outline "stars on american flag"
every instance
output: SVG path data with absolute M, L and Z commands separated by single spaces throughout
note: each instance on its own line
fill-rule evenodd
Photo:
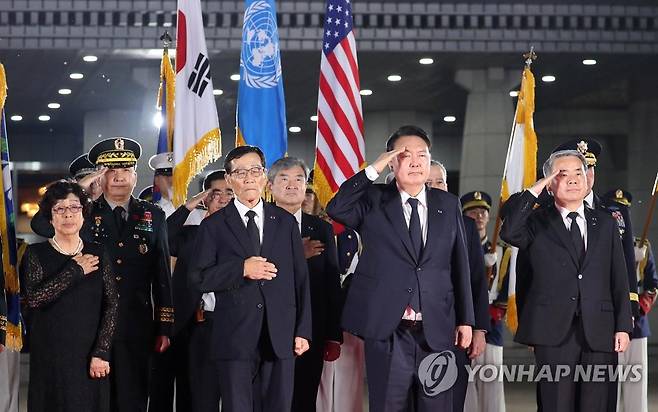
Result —
M 323 49 L 327 52 L 331 51 L 352 29 L 352 22 L 350 1 L 346 0 L 329 0 L 326 9 Z

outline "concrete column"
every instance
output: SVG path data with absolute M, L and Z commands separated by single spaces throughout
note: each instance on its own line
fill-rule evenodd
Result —
M 521 70 L 507 70 L 497 67 L 479 70 L 458 70 L 454 80 L 463 87 L 469 90 L 467 101 L 463 137 L 460 173 L 459 192 L 463 193 L 474 190 L 482 190 L 490 194 L 494 200 L 494 208 L 496 207 L 513 120 L 515 100 L 509 96 L 509 92 L 514 85 L 520 83 Z

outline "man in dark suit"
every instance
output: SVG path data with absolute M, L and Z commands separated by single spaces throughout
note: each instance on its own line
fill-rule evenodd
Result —
M 567 150 L 553 153 L 544 165 L 544 177 L 526 191 L 513 195 L 506 204 L 501 238 L 520 249 L 519 256 L 523 256 L 524 270 L 518 273 L 517 292 L 519 299 L 519 325 L 515 338 L 517 342 L 534 347 L 537 366 L 548 368 L 556 379 L 558 367 L 563 368 L 559 379 L 539 381 L 539 391 L 543 411 L 607 410 L 610 397 L 611 378 L 608 374 L 598 381 L 583 379 L 575 383 L 576 368 L 597 368 L 617 364 L 617 352 L 625 351 L 629 343 L 629 334 L 632 330 L 632 320 L 624 256 L 617 226 L 613 218 L 603 211 L 586 208 L 583 201 L 587 193 L 586 158 L 577 151 Z M 554 203 L 534 210 L 538 195 L 546 187 L 554 198 Z
M 467 351 L 457 350 L 458 377 L 453 388 L 453 411 L 458 412 L 464 411 L 464 406 L 468 384 L 468 376 L 466 365 L 470 365 L 472 360 L 483 354 L 486 346 L 486 335 L 489 329 L 488 298 L 484 254 L 475 220 L 463 214 L 471 280 L 471 290 L 473 299 L 475 324 L 474 325 L 471 344 Z M 447 176 L 447 171 L 442 163 L 432 159 L 428 179 L 425 183 L 431 188 L 448 191 Z
M 293 400 L 293 411 L 304 412 L 316 411 L 316 399 L 323 367 L 323 360 L 335 361 L 340 354 L 340 344 L 342 340 L 342 331 L 339 324 L 341 305 L 340 277 L 338 268 L 336 246 L 332 226 L 318 217 L 302 212 L 302 204 L 304 200 L 308 169 L 302 160 L 290 156 L 275 161 L 268 173 L 268 186 L 276 205 L 286 210 L 293 215 L 301 231 L 305 256 L 308 265 L 312 315 L 312 344 L 310 350 L 295 360 L 295 382 Z
M 465 236 L 459 201 L 455 196 L 441 190 L 427 189 L 425 185 L 430 167 L 430 139 L 422 129 L 414 126 L 403 126 L 388 138 L 386 152 L 367 168 L 345 181 L 326 209 L 328 214 L 337 221 L 358 231 L 363 241 L 363 251 L 347 296 L 342 321 L 343 329 L 364 338 L 371 411 L 405 410 L 411 401 L 419 411 L 452 411 L 452 387 L 458 374 L 453 348 L 457 345 L 464 349 L 470 345 L 474 316 Z M 388 185 L 372 184 L 388 165 L 395 174 L 395 180 Z
M 297 223 L 292 215 L 277 206 L 265 203 L 260 196 L 267 182 L 264 155 L 259 148 L 252 146 L 240 146 L 229 152 L 225 159 L 226 179 L 236 196 L 228 206 L 204 220 L 200 226 L 195 244 L 196 256 L 191 276 L 202 292 L 214 292 L 216 300 L 212 338 L 212 356 L 217 362 L 223 410 L 228 412 L 261 411 L 289 411 L 292 403 L 294 371 L 294 355 L 300 356 L 308 350 L 311 337 L 311 308 L 308 274 L 302 241 Z
M 168 359 L 171 369 L 166 390 L 159 394 L 161 399 L 153 400 L 149 406 L 154 405 L 154 410 L 171 409 L 173 398 L 173 380 L 175 375 L 176 383 L 176 400 L 177 410 L 189 410 L 193 412 L 217 412 L 220 400 L 217 370 L 210 357 L 212 323 L 214 312 L 215 297 L 213 293 L 203 293 L 189 281 L 190 268 L 196 256 L 195 240 L 201 221 L 227 205 L 233 197 L 233 193 L 226 183 L 224 170 L 216 170 L 208 174 L 203 181 L 203 191 L 194 196 L 167 218 L 170 250 L 176 262 L 172 278 L 176 316 L 171 348 L 167 352 L 171 352 L 175 355 Z M 205 208 L 199 208 L 202 202 Z

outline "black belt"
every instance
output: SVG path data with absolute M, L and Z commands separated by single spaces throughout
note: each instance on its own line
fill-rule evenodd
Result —
M 399 327 L 403 329 L 418 330 L 422 329 L 422 321 L 420 320 L 412 320 L 402 319 L 399 325 Z

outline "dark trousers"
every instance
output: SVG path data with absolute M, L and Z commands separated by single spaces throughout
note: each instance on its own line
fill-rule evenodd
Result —
M 398 412 L 413 410 L 419 412 L 452 412 L 452 389 L 448 389 L 436 394 L 428 395 L 425 391 L 424 386 L 427 382 L 421 382 L 418 372 L 421 362 L 428 356 L 437 353 L 428 346 L 421 326 L 418 322 L 415 327 L 410 328 L 400 325 L 389 339 L 385 340 L 365 339 L 365 358 L 368 381 L 370 412 Z M 456 362 L 454 352 L 449 351 L 448 355 L 451 359 L 451 372 L 456 380 Z
M 275 356 L 264 319 L 260 338 L 257 350 L 250 359 L 220 360 L 216 361 L 219 377 L 220 390 L 222 395 L 222 412 L 277 412 L 290 411 L 292 404 L 292 400 L 294 377 L 294 358 L 279 359 Z M 291 353 L 293 344 L 293 337 L 291 337 Z
M 210 353 L 213 312 L 205 312 L 205 321 L 201 322 L 196 322 L 191 326 L 188 357 L 189 361 L 190 372 L 189 376 L 190 382 L 191 405 L 190 410 L 193 412 L 219 412 L 220 393 L 218 379 L 218 372 L 214 361 L 211 360 Z
M 187 360 L 187 356 L 189 341 L 189 326 L 187 326 L 171 338 L 171 346 L 163 353 L 154 353 L 152 363 L 149 396 L 149 401 L 148 412 L 172 412 L 174 400 L 174 386 L 176 397 L 176 410 L 187 410 L 190 404 L 189 373 L 189 368 Z
M 616 385 L 612 386 L 606 372 L 605 381 L 588 382 L 581 378 L 576 382 L 574 378 L 576 366 L 580 365 L 585 371 L 590 364 L 593 370 L 594 365 L 607 365 L 616 366 L 618 358 L 616 352 L 598 352 L 590 349 L 585 338 L 580 317 L 575 317 L 568 334 L 564 341 L 559 346 L 548 346 L 536 345 L 534 350 L 538 372 L 546 365 L 550 368 L 552 376 L 556 376 L 558 364 L 568 366 L 570 371 L 569 375 L 562 377 L 557 381 L 540 380 L 538 383 L 541 402 L 541 410 L 545 412 L 596 411 L 605 411 L 611 398 L 609 391 L 616 390 Z M 589 376 L 594 376 L 593 371 Z
M 141 340 L 115 340 L 112 347 L 111 370 L 110 374 L 111 388 L 111 411 L 116 412 L 144 412 L 147 408 L 149 381 L 149 368 L 153 343 L 151 339 Z
M 468 356 L 465 350 L 458 348 L 454 348 L 458 373 L 457 380 L 452 388 L 453 412 L 463 412 L 468 383 L 468 372 L 466 368 L 467 365 L 471 365 L 471 361 Z
M 310 349 L 301 356 L 296 358 L 295 363 L 295 377 L 294 382 L 293 405 L 292 411 L 297 412 L 312 412 L 316 411 L 316 400 L 324 363 L 323 356 L 323 342 L 313 342 Z

